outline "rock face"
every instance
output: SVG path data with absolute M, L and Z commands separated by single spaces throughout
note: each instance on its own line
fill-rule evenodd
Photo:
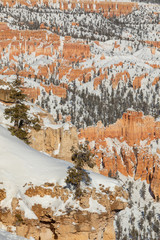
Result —
M 79 140 L 84 138 L 90 142 L 94 142 L 94 148 L 96 155 L 96 162 L 99 169 L 100 173 L 106 175 L 110 174 L 115 177 L 117 170 L 126 176 L 130 175 L 136 179 L 134 180 L 140 179 L 145 180 L 149 183 L 154 196 L 156 199 L 160 197 L 160 176 L 159 161 L 160 163 L 159 155 L 160 151 L 158 143 L 159 143 L 160 131 L 160 122 L 156 122 L 153 117 L 149 116 L 144 116 L 142 112 L 137 112 L 131 109 L 129 109 L 125 114 L 124 112 L 122 119 L 119 119 L 116 123 L 105 128 L 99 121 L 96 127 L 89 127 L 85 129 L 81 129 L 79 135 Z
M 89 127 L 85 129 L 81 129 L 80 132 L 79 137 L 82 138 L 86 138 L 90 141 L 92 141 L 96 139 L 96 138 L 100 138 L 102 140 L 109 137 L 110 138 L 115 138 L 119 140 L 121 142 L 126 141 L 126 142 L 129 146 L 133 146 L 134 144 L 138 144 L 139 146 L 141 139 L 142 141 L 146 139 L 149 141 L 153 141 L 152 140 L 160 137 L 160 124 L 159 122 L 155 122 L 154 118 L 150 116 L 144 116 L 142 112 L 137 112 L 131 109 L 130 108 L 127 112 L 123 114 L 122 119 L 116 120 L 118 121 L 114 124 L 108 126 L 110 127 L 103 128 L 105 127 L 99 122 L 96 127 Z
M 78 136 L 76 127 L 70 125 L 66 123 L 64 126 L 62 125 L 58 127 L 55 124 L 51 127 L 43 128 L 39 131 L 32 130 L 31 135 L 31 146 L 36 150 L 45 152 L 54 157 L 69 161 L 71 161 L 71 157 L 72 153 L 70 150 L 71 150 L 72 146 L 77 147 L 78 143 Z
M 7 103 L 10 103 L 14 101 L 10 98 L 10 89 L 8 85 L 5 81 L 1 80 L 0 81 L 0 101 Z
M 99 239 L 100 235 L 104 240 L 115 240 L 115 235 L 113 225 L 113 220 L 114 212 L 122 210 L 126 207 L 127 203 L 116 199 L 121 198 L 127 199 L 128 197 L 125 191 L 120 187 L 115 188 L 115 192 L 111 192 L 108 187 L 106 190 L 102 185 L 101 188 L 103 194 L 97 193 L 95 189 L 88 188 L 86 194 L 79 199 L 81 210 L 73 210 L 71 205 L 61 214 L 57 216 L 49 206 L 45 208 L 39 203 L 37 203 L 32 206 L 32 210 L 35 215 L 38 219 L 27 219 L 24 212 L 21 210 L 19 210 L 20 204 L 21 199 L 15 198 L 11 202 L 12 210 L 0 208 L 0 220 L 4 227 L 5 226 L 7 231 L 11 231 L 11 226 L 15 227 L 17 235 L 23 236 L 27 238 L 34 237 L 35 240 L 48 240 L 59 239 L 63 240 L 68 239 L 78 240 Z M 29 186 L 24 194 L 30 198 L 39 196 L 42 198 L 47 196 L 56 199 L 61 198 L 65 202 L 69 199 L 71 194 L 68 190 L 61 187 L 61 186 L 49 183 L 46 183 L 42 186 Z M 103 206 L 106 212 L 98 213 L 91 212 L 86 209 L 90 206 L 89 202 L 91 197 L 96 201 Z M 3 200 L 6 196 L 3 193 Z
M 10 98 L 10 91 L 8 90 L 0 89 L 0 101 L 8 103 L 11 103 L 12 101 Z

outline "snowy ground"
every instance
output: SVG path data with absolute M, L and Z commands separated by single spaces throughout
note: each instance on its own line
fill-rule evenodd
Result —
M 128 207 L 124 210 L 118 213 L 115 219 L 116 237 L 117 240 L 154 240 L 160 240 L 160 203 L 154 201 L 150 193 L 149 189 L 149 185 L 144 181 L 139 180 L 135 181 L 132 177 L 125 177 L 121 174 L 119 174 L 124 187 L 128 190 L 129 196 Z
M 27 239 L 16 235 L 14 235 L 10 233 L 0 229 L 0 240 L 25 240 Z M 30 240 L 32 239 L 34 238 L 30 238 Z

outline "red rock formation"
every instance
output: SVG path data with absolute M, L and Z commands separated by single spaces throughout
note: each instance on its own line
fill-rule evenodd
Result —
M 67 76 L 69 80 L 69 82 L 74 81 L 76 79 L 80 80 L 81 82 L 83 79 L 83 71 L 80 69 L 71 69 Z
M 45 206 L 39 201 L 30 205 L 27 210 L 35 216 L 37 217 L 33 219 L 29 218 L 28 219 L 25 210 L 19 208 L 21 202 L 22 205 L 22 198 L 10 198 L 11 204 L 11 208 L 3 207 L 0 208 L 0 216 L 1 222 L 7 231 L 13 232 L 13 227 L 17 235 L 24 237 L 28 239 L 34 237 L 35 240 L 51 240 L 55 239 L 66 240 L 78 240 L 99 239 L 99 236 L 102 236 L 103 240 L 115 240 L 115 231 L 113 225 L 114 216 L 116 211 L 120 211 L 126 209 L 128 196 L 122 187 L 116 185 L 114 191 L 104 187 L 104 185 L 100 186 L 100 190 L 97 192 L 95 188 L 86 188 L 86 193 L 77 200 L 70 201 L 73 194 L 70 190 L 52 182 L 47 182 L 39 186 L 35 186 L 31 183 L 25 183 L 26 190 L 24 190 L 24 194 L 31 202 L 32 197 L 43 198 L 48 197 L 54 206 L 55 200 L 60 198 L 64 205 L 64 207 L 67 200 L 70 204 L 70 211 L 68 215 L 68 207 L 67 203 L 65 210 L 60 210 L 60 214 L 58 214 L 52 209 L 50 204 Z M 92 212 L 88 211 L 90 204 L 90 199 L 94 199 L 97 203 L 103 207 L 103 211 Z M 7 189 L 0 189 L 0 202 L 7 198 Z M 74 201 L 80 209 L 75 210 Z
M 142 87 L 141 86 L 141 82 L 143 79 L 144 78 L 149 74 L 143 74 L 145 75 L 137 76 L 135 77 L 133 81 L 133 87 L 134 89 Z
M 160 48 L 160 42 L 158 41 L 146 41 L 146 42 L 148 45 L 153 47 L 153 46 L 157 48 Z
M 118 121 L 114 124 L 113 124 L 108 127 L 104 128 L 104 126 L 99 123 L 96 127 L 89 127 L 85 129 L 81 129 L 79 136 L 81 138 L 88 138 L 89 142 L 99 138 L 103 140 L 108 137 L 111 138 L 117 138 L 120 142 L 125 141 L 126 141 L 129 146 L 134 146 L 132 145 L 137 144 L 139 145 L 141 140 L 149 139 L 147 140 L 150 141 L 160 136 L 159 122 L 155 122 L 154 118 L 150 116 L 143 116 L 143 113 L 130 110 L 128 110 L 127 113 L 124 113 L 122 119 L 116 120 Z
M 114 124 L 106 128 L 99 122 L 96 127 L 89 127 L 85 129 L 81 129 L 79 136 L 80 139 L 84 138 L 90 141 L 95 141 L 96 156 L 96 161 L 101 173 L 108 176 L 110 169 L 114 175 L 117 170 L 126 175 L 134 176 L 137 179 L 146 179 L 151 185 L 152 190 L 156 196 L 160 196 L 160 171 L 158 167 L 158 155 L 150 153 L 150 147 L 148 147 L 152 140 L 160 138 L 160 123 L 155 121 L 153 117 L 149 116 L 144 117 L 142 113 L 138 113 L 133 111 L 129 111 L 123 114 L 123 117 Z M 21 77 L 27 77 L 43 79 L 48 79 L 53 72 L 58 75 L 60 80 L 66 75 L 70 82 L 78 79 L 81 83 L 88 82 L 93 74 L 96 70 L 94 66 L 91 68 L 86 68 L 82 64 L 85 58 L 91 58 L 90 46 L 84 41 L 74 40 L 69 36 L 64 37 L 63 48 L 59 52 L 60 42 L 60 36 L 45 31 L 48 27 L 41 23 L 40 30 L 29 31 L 11 30 L 6 23 L 0 23 L 0 58 L 4 56 L 4 51 L 9 54 L 9 61 L 13 60 L 17 63 L 16 56 L 26 53 L 29 55 L 35 53 L 36 58 L 41 55 L 50 57 L 56 53 L 59 54 L 57 62 L 39 66 L 37 72 L 30 66 L 26 64 L 23 70 L 18 72 Z M 90 12 L 101 12 L 106 17 L 125 15 L 131 13 L 133 9 L 138 8 L 138 3 L 126 3 L 106 1 L 102 2 L 87 0 L 79 2 L 81 7 Z M 50 91 L 58 97 L 66 98 L 66 92 L 68 85 L 60 84 L 58 87 L 52 84 L 48 86 L 41 82 L 41 86 L 49 93 Z M 117 86 L 120 80 L 126 82 L 130 79 L 130 74 L 126 71 L 122 71 L 113 76 L 112 81 L 113 89 Z M 30 3 L 25 0 L 3 0 L 4 5 L 14 6 L 16 2 L 29 6 L 30 4 L 33 6 L 41 3 L 41 0 L 30 0 Z M 40 93 L 40 88 L 24 88 L 24 92 L 35 102 Z M 0 74 L 9 75 L 15 75 L 17 71 L 16 64 L 4 67 L 0 70 Z M 99 76 L 94 79 L 94 89 L 97 89 L 103 79 L 108 77 L 107 72 L 107 68 L 105 72 L 100 71 Z M 151 49 L 151 53 L 155 54 L 156 48 L 160 48 L 160 43 L 155 41 L 145 41 Z M 141 82 L 145 75 L 135 77 L 133 81 L 133 88 L 140 88 Z M 60 9 L 69 9 L 68 1 L 60 0 Z M 70 1 L 71 9 L 76 7 L 78 0 Z M 47 5 L 51 2 L 56 3 L 56 0 L 43 0 L 43 3 Z M 110 66 L 110 68 L 122 66 L 123 62 Z M 157 76 L 153 81 L 152 85 L 156 84 L 159 80 Z M 119 49 L 120 45 L 115 41 L 114 48 Z M 145 147 L 141 146 L 141 141 L 147 140 Z M 158 64 L 150 65 L 154 68 L 160 68 Z M 1 90 L 1 95 L 5 100 L 7 96 L 3 96 L 3 90 Z M 75 66 L 75 62 L 77 64 L 81 63 L 80 67 Z M 70 121 L 70 116 L 67 116 L 66 121 Z M 79 23 L 72 22 L 73 27 Z M 100 59 L 105 59 L 105 56 L 102 55 Z M 131 51 L 131 46 L 127 47 Z M 99 45 L 98 41 L 94 42 Z M 159 150 L 157 148 L 157 154 Z
M 156 64 L 150 64 L 146 62 L 146 64 L 147 64 L 156 69 L 156 68 L 160 69 L 160 65 Z
M 101 75 L 95 78 L 94 81 L 94 87 L 95 91 L 97 88 L 101 83 L 103 79 L 107 78 L 108 77 L 104 74 L 101 74 Z
M 2 31 L 7 30 L 9 29 L 9 28 L 7 24 L 8 23 L 0 22 L 0 31 L 4 30 Z
M 23 92 L 31 99 L 31 101 L 35 102 L 35 101 L 38 97 L 40 94 L 40 90 L 41 89 L 37 88 L 33 87 L 35 88 L 23 88 Z
M 126 71 L 118 73 L 112 78 L 112 84 L 113 88 L 116 88 L 120 80 L 122 81 L 123 79 L 126 83 L 130 78 L 130 74 Z M 121 61 L 120 63 L 116 65 L 116 64 L 114 65 L 118 66 L 122 66 L 123 64 Z
M 157 84 L 160 79 L 159 76 L 157 77 L 155 77 L 154 81 L 152 82 L 152 86 L 153 85 Z
M 85 129 L 81 129 L 79 135 L 79 140 L 84 138 L 90 142 L 94 141 L 95 143 L 94 149 L 96 154 L 96 163 L 99 169 L 100 173 L 107 176 L 111 170 L 113 176 L 118 171 L 127 176 L 129 175 L 133 177 L 134 176 L 135 180 L 139 179 L 146 180 L 150 184 L 152 192 L 154 193 L 155 198 L 160 197 L 160 171 L 159 164 L 160 160 L 159 155 L 160 151 L 159 146 L 154 144 L 160 137 L 160 122 L 156 122 L 154 118 L 150 116 L 144 116 L 142 112 L 137 112 L 131 109 L 124 113 L 122 119 L 117 120 L 117 122 L 105 128 L 100 122 L 96 126 L 88 127 Z
M 62 98 L 66 98 L 66 88 L 63 88 L 59 86 L 56 86 L 52 84 L 48 85 L 50 86 L 45 85 L 42 83 L 39 84 L 46 89 L 45 90 L 49 95 L 49 93 L 51 90 L 53 94 L 57 96 Z
M 77 61 L 78 59 L 80 60 L 84 58 L 89 58 L 91 54 L 90 51 L 90 46 L 81 42 L 76 42 L 76 44 L 67 42 L 64 42 L 63 51 L 64 60 L 65 59 L 70 59 L 68 58 L 72 59 L 69 61 Z
M 78 2 L 82 8 L 89 12 L 95 12 L 99 13 L 101 11 L 106 18 L 114 16 L 126 15 L 132 12 L 134 10 L 132 9 L 138 8 L 138 3 L 124 2 L 108 2 L 110 1 L 104 2 L 94 1 L 94 2 L 90 0 L 82 1 L 77 1 L 79 0 L 70 1 L 68 4 L 68 1 L 64 0 L 63 1 L 59 0 L 60 8 L 62 10 L 66 10 L 70 9 L 69 4 L 70 3 L 71 3 L 71 9 L 74 9 L 77 5 Z M 41 1 L 33 0 L 30 0 L 30 3 L 24 0 L 18 0 L 18 1 L 21 5 L 34 6 L 38 4 L 41 4 Z M 13 6 L 17 3 L 17 0 L 3 0 L 3 5 L 6 6 L 6 5 Z M 44 0 L 42 1 L 47 7 L 49 4 L 50 3 L 56 3 L 56 0 Z

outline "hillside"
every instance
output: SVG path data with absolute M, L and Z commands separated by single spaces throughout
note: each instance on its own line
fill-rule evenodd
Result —
M 5 128 L 0 127 L 0 138 L 2 143 L 1 154 L 5 160 L 0 163 L 0 171 L 6 185 L 2 185 L 2 195 L 9 194 L 0 202 L 4 208 L 19 204 L 18 210 L 21 216 L 16 227 L 16 233 L 28 238 L 35 233 L 35 240 L 47 234 L 63 239 L 65 233 L 69 230 L 69 240 L 76 234 L 76 240 L 88 239 L 109 239 L 108 232 L 113 233 L 110 239 L 125 240 L 160 240 L 159 225 L 160 169 L 160 76 L 160 5 L 158 0 L 95 1 L 35 0 L 0 0 L 0 124 L 6 128 L 11 125 L 10 120 L 6 120 L 4 116 L 4 109 L 13 104 L 10 94 L 13 82 L 18 76 L 23 85 L 22 90 L 27 96 L 25 104 L 30 108 L 29 112 L 30 116 L 38 116 L 41 127 L 40 131 L 29 128 L 30 145 L 36 150 L 32 149 L 10 135 Z M 77 204 L 72 198 L 73 192 L 66 188 L 64 181 L 67 169 L 72 164 L 59 159 L 71 162 L 71 147 L 85 141 L 89 141 L 89 147 L 95 155 L 94 160 L 97 166 L 92 170 L 105 176 L 90 173 L 93 182 L 88 190 L 87 200 L 83 199 Z M 125 210 L 118 212 L 123 209 L 125 204 L 118 203 L 119 209 L 113 209 L 117 204 L 115 195 L 120 192 L 114 194 L 105 189 L 112 186 L 119 190 L 119 183 L 113 178 L 117 178 L 129 194 L 128 205 Z M 16 226 L 17 206 L 11 215 L 7 213 L 13 221 L 5 223 L 4 214 L 0 221 L 11 231 L 8 225 Z M 25 214 L 30 214 L 35 217 L 34 227 L 27 220 Z M 81 220 L 81 216 L 85 212 L 93 220 L 90 224 L 87 218 Z M 91 200 L 96 192 L 98 204 L 93 204 Z M 108 194 L 109 204 L 102 195 L 105 190 Z M 57 225 L 59 221 L 68 222 L 64 227 Z M 102 221 L 99 226 L 95 224 L 101 215 Z M 107 206 L 108 216 L 104 210 L 103 205 Z M 99 184 L 104 184 L 104 190 L 99 188 Z M 90 214 L 91 207 L 96 211 Z M 46 202 L 50 206 L 44 204 L 42 196 Z M 115 215 L 114 228 L 112 222 Z M 8 176 L 11 182 L 6 181 Z
M 41 8 L 37 7 L 26 7 L 22 5 L 18 6 L 8 7 L 1 6 L 1 15 L 0 36 L 1 46 L 0 50 L 1 54 L 1 75 L 2 85 L 7 84 L 14 79 L 14 75 L 18 72 L 25 84 L 25 91 L 34 102 L 50 112 L 54 117 L 57 122 L 69 119 L 77 128 L 84 127 L 96 124 L 100 119 L 106 127 L 106 125 L 113 123 L 129 108 L 133 107 L 137 111 L 143 111 L 145 115 L 149 114 L 158 118 L 160 109 L 158 97 L 159 91 L 159 68 L 160 64 L 159 39 L 159 11 L 160 13 L 159 5 L 154 4 L 122 3 L 116 3 L 116 5 L 109 3 L 106 7 L 102 1 L 102 6 L 97 4 L 90 13 L 88 7 L 84 8 L 73 5 L 71 9 L 65 10 L 45 5 Z M 106 16 L 104 11 L 100 12 L 105 6 L 106 12 L 111 12 L 114 16 Z M 1 94 L 3 94 L 3 87 L 1 87 Z
M 81 236 L 84 235 L 84 239 L 88 239 L 88 235 L 92 239 L 99 234 L 104 235 L 104 239 L 109 234 L 114 234 L 113 230 L 109 233 L 112 227 L 113 222 L 112 217 L 115 210 L 121 210 L 125 208 L 127 195 L 117 180 L 111 179 L 95 173 L 89 172 L 91 180 L 91 184 L 88 188 L 84 183 L 82 187 L 86 189 L 86 194 L 76 201 L 73 195 L 73 191 L 67 187 L 64 181 L 68 167 L 72 165 L 62 160 L 52 158 L 33 149 L 14 137 L 4 128 L 0 126 L 0 194 L 0 218 L 2 226 L 9 231 L 15 232 L 19 235 L 29 238 L 33 236 L 35 240 L 41 239 L 44 240 L 46 239 L 51 240 L 56 238 L 61 239 L 66 239 L 66 234 L 69 239 L 82 239 Z M 100 225 L 97 225 L 96 218 L 101 218 Z M 88 215 L 83 217 L 83 223 L 81 219 L 84 214 Z M 76 226 L 78 223 L 78 230 Z

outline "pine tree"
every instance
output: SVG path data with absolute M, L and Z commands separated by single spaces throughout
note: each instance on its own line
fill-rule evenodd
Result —
M 80 144 L 77 150 L 73 146 L 71 150 L 73 154 L 72 155 L 72 160 L 74 163 L 74 167 L 70 168 L 69 168 L 67 177 L 65 180 L 65 181 L 70 188 L 72 186 L 75 191 L 75 198 L 78 198 L 83 195 L 83 191 L 81 187 L 81 182 L 83 182 L 87 185 L 89 185 L 90 181 L 90 178 L 87 172 L 88 171 L 83 170 L 84 166 L 88 166 L 91 168 L 93 168 L 95 164 L 94 164 L 93 160 L 93 156 L 94 156 L 88 147 L 88 143 L 86 140 L 85 144 Z
M 146 190 L 146 186 L 144 182 L 143 181 L 142 187 L 140 191 L 141 196 L 143 199 L 144 200 L 145 200 Z
M 5 109 L 5 118 L 8 119 L 10 118 L 11 121 L 14 125 L 9 128 L 9 130 L 12 134 L 16 136 L 28 144 L 29 143 L 28 136 L 28 128 L 31 124 L 36 130 L 39 130 L 40 129 L 40 125 L 38 123 L 38 118 L 31 119 L 28 117 L 28 113 L 29 107 L 25 105 L 26 96 L 22 91 L 22 86 L 21 81 L 18 75 L 18 73 L 16 79 L 14 82 L 13 81 L 10 92 L 10 97 L 13 101 L 14 102 L 13 106 L 9 107 Z

